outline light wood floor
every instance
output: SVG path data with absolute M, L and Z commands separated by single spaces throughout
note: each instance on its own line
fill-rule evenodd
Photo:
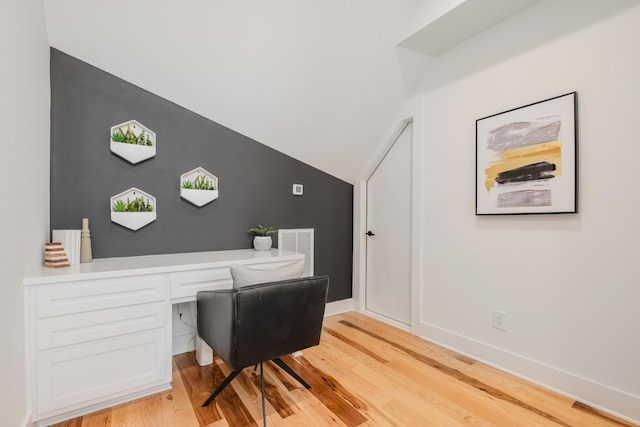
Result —
M 301 357 L 283 357 L 285 361 L 313 387 L 308 391 L 271 362 L 265 364 L 265 385 L 267 397 L 267 422 L 269 426 L 503 426 L 577 426 L 581 427 L 632 426 L 630 424 L 435 345 L 355 312 L 326 318 L 320 345 L 304 350 Z M 208 408 L 199 407 L 230 371 L 219 358 L 209 367 L 199 367 L 192 352 L 174 357 L 173 386 L 171 390 L 58 424 L 54 427 L 95 427 L 124 426 L 139 427 L 262 426 L 261 399 L 259 377 L 251 368 L 246 368 Z

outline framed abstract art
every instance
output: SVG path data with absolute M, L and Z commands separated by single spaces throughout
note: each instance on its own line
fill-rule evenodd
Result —
M 482 118 L 476 121 L 476 215 L 565 213 L 577 213 L 577 150 L 576 91 Z

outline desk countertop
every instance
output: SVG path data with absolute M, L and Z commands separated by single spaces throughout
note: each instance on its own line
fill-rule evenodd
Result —
M 303 254 L 275 249 L 267 251 L 257 251 L 253 249 L 233 250 L 155 255 L 114 258 L 95 259 L 91 262 L 58 269 L 42 267 L 22 279 L 25 286 L 66 282 L 93 279 L 108 278 L 148 274 L 159 274 L 229 266 L 234 263 L 243 264 L 257 264 L 278 261 L 293 261 L 304 256 Z

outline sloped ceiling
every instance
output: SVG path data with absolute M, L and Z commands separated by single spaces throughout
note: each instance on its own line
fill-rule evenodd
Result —
M 273 148 L 348 182 L 353 182 L 369 158 L 401 106 L 434 58 L 397 45 L 411 34 L 460 4 L 461 0 L 178 0 L 168 1 L 146 0 L 44 0 L 47 25 L 51 46 L 115 75 Z

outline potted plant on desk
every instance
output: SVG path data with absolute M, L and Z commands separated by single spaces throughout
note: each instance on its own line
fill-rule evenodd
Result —
M 261 251 L 265 251 L 269 250 L 272 246 L 272 240 L 271 235 L 277 232 L 277 229 L 271 226 L 264 226 L 258 223 L 258 226 L 250 229 L 247 231 L 255 236 L 253 242 L 255 250 Z

